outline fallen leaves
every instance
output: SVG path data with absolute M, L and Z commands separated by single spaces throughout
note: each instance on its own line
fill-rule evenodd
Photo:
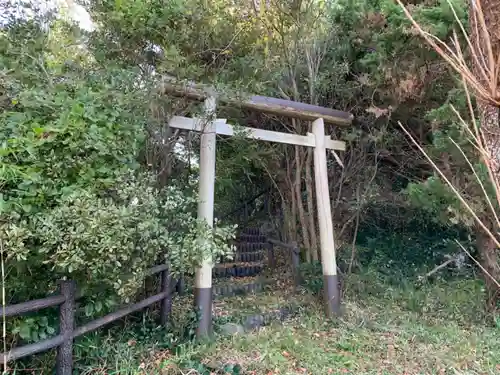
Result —
M 374 118 L 379 118 L 383 116 L 386 116 L 390 114 L 390 107 L 385 109 L 377 107 L 378 106 L 371 105 L 370 107 L 365 110 L 365 111 L 374 115 L 376 117 Z

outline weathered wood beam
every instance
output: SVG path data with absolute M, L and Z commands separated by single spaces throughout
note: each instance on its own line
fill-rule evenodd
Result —
M 324 107 L 288 100 L 257 95 L 241 96 L 235 95 L 234 97 L 220 93 L 217 95 L 219 101 L 239 106 L 243 108 L 276 115 L 295 118 L 304 120 L 313 121 L 319 118 L 323 118 L 325 123 L 327 123 L 344 126 L 350 126 L 354 116 L 350 113 Z M 182 84 L 171 80 L 164 80 L 161 85 L 162 92 L 178 96 L 183 96 L 195 100 L 202 101 L 211 96 L 216 95 L 212 89 L 202 85 L 193 83 Z
M 241 127 L 242 135 L 248 138 L 273 142 L 298 145 L 311 147 L 315 147 L 316 143 L 314 134 L 309 133 L 305 136 L 296 134 L 284 133 L 247 127 Z M 169 126 L 180 129 L 197 131 L 202 132 L 205 128 L 205 123 L 204 119 L 175 116 L 169 121 Z M 226 119 L 217 119 L 215 122 L 216 133 L 228 136 L 233 136 L 238 134 L 238 129 L 226 123 Z M 328 136 L 325 136 L 325 148 L 334 150 L 345 151 L 345 143 L 341 141 L 333 140 Z

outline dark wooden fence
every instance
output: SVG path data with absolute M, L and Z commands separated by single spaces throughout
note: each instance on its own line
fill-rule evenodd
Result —
M 115 312 L 111 313 L 79 327 L 75 327 L 75 315 L 77 295 L 76 284 L 70 280 L 61 281 L 59 287 L 59 294 L 45 298 L 4 307 L 4 317 L 15 316 L 49 307 L 59 306 L 59 334 L 55 337 L 32 344 L 17 347 L 8 352 L 0 354 L 2 361 L 11 361 L 48 350 L 57 347 L 56 375 L 73 375 L 73 339 L 78 337 L 158 302 L 160 303 L 160 324 L 165 325 L 170 314 L 174 289 L 178 285 L 178 281 L 173 284 L 167 265 L 159 265 L 147 270 L 146 277 L 160 273 L 160 292 L 141 301 L 127 306 Z

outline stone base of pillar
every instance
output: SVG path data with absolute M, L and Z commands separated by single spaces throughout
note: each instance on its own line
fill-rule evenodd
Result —
M 200 313 L 198 325 L 196 334 L 198 338 L 208 337 L 212 335 L 212 302 L 213 298 L 212 291 L 212 287 L 208 288 L 195 288 L 194 292 L 194 296 L 195 306 L 196 311 Z
M 338 275 L 323 275 L 324 279 L 324 289 L 325 307 L 326 313 L 328 317 L 332 317 L 339 316 L 341 312 L 341 300 L 340 285 Z

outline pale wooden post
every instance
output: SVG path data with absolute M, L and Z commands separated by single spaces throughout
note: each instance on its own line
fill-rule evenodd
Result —
M 216 129 L 214 120 L 215 110 L 215 97 L 210 97 L 205 100 L 205 105 L 206 123 L 201 136 L 200 157 L 199 192 L 198 218 L 206 221 L 210 227 L 213 227 L 214 193 L 216 158 Z M 212 258 L 207 258 L 203 262 L 200 268 L 196 270 L 195 289 L 195 308 L 200 311 L 200 315 L 197 330 L 197 336 L 202 337 L 210 335 L 212 331 Z
M 314 162 L 315 176 L 315 184 L 317 200 L 317 206 L 320 236 L 322 266 L 324 281 L 325 309 L 328 316 L 332 316 L 337 315 L 340 311 L 340 293 L 337 272 L 336 260 L 330 199 L 328 182 L 326 152 L 325 143 L 325 130 L 323 118 L 317 118 L 312 125 L 312 130 L 315 137 Z

